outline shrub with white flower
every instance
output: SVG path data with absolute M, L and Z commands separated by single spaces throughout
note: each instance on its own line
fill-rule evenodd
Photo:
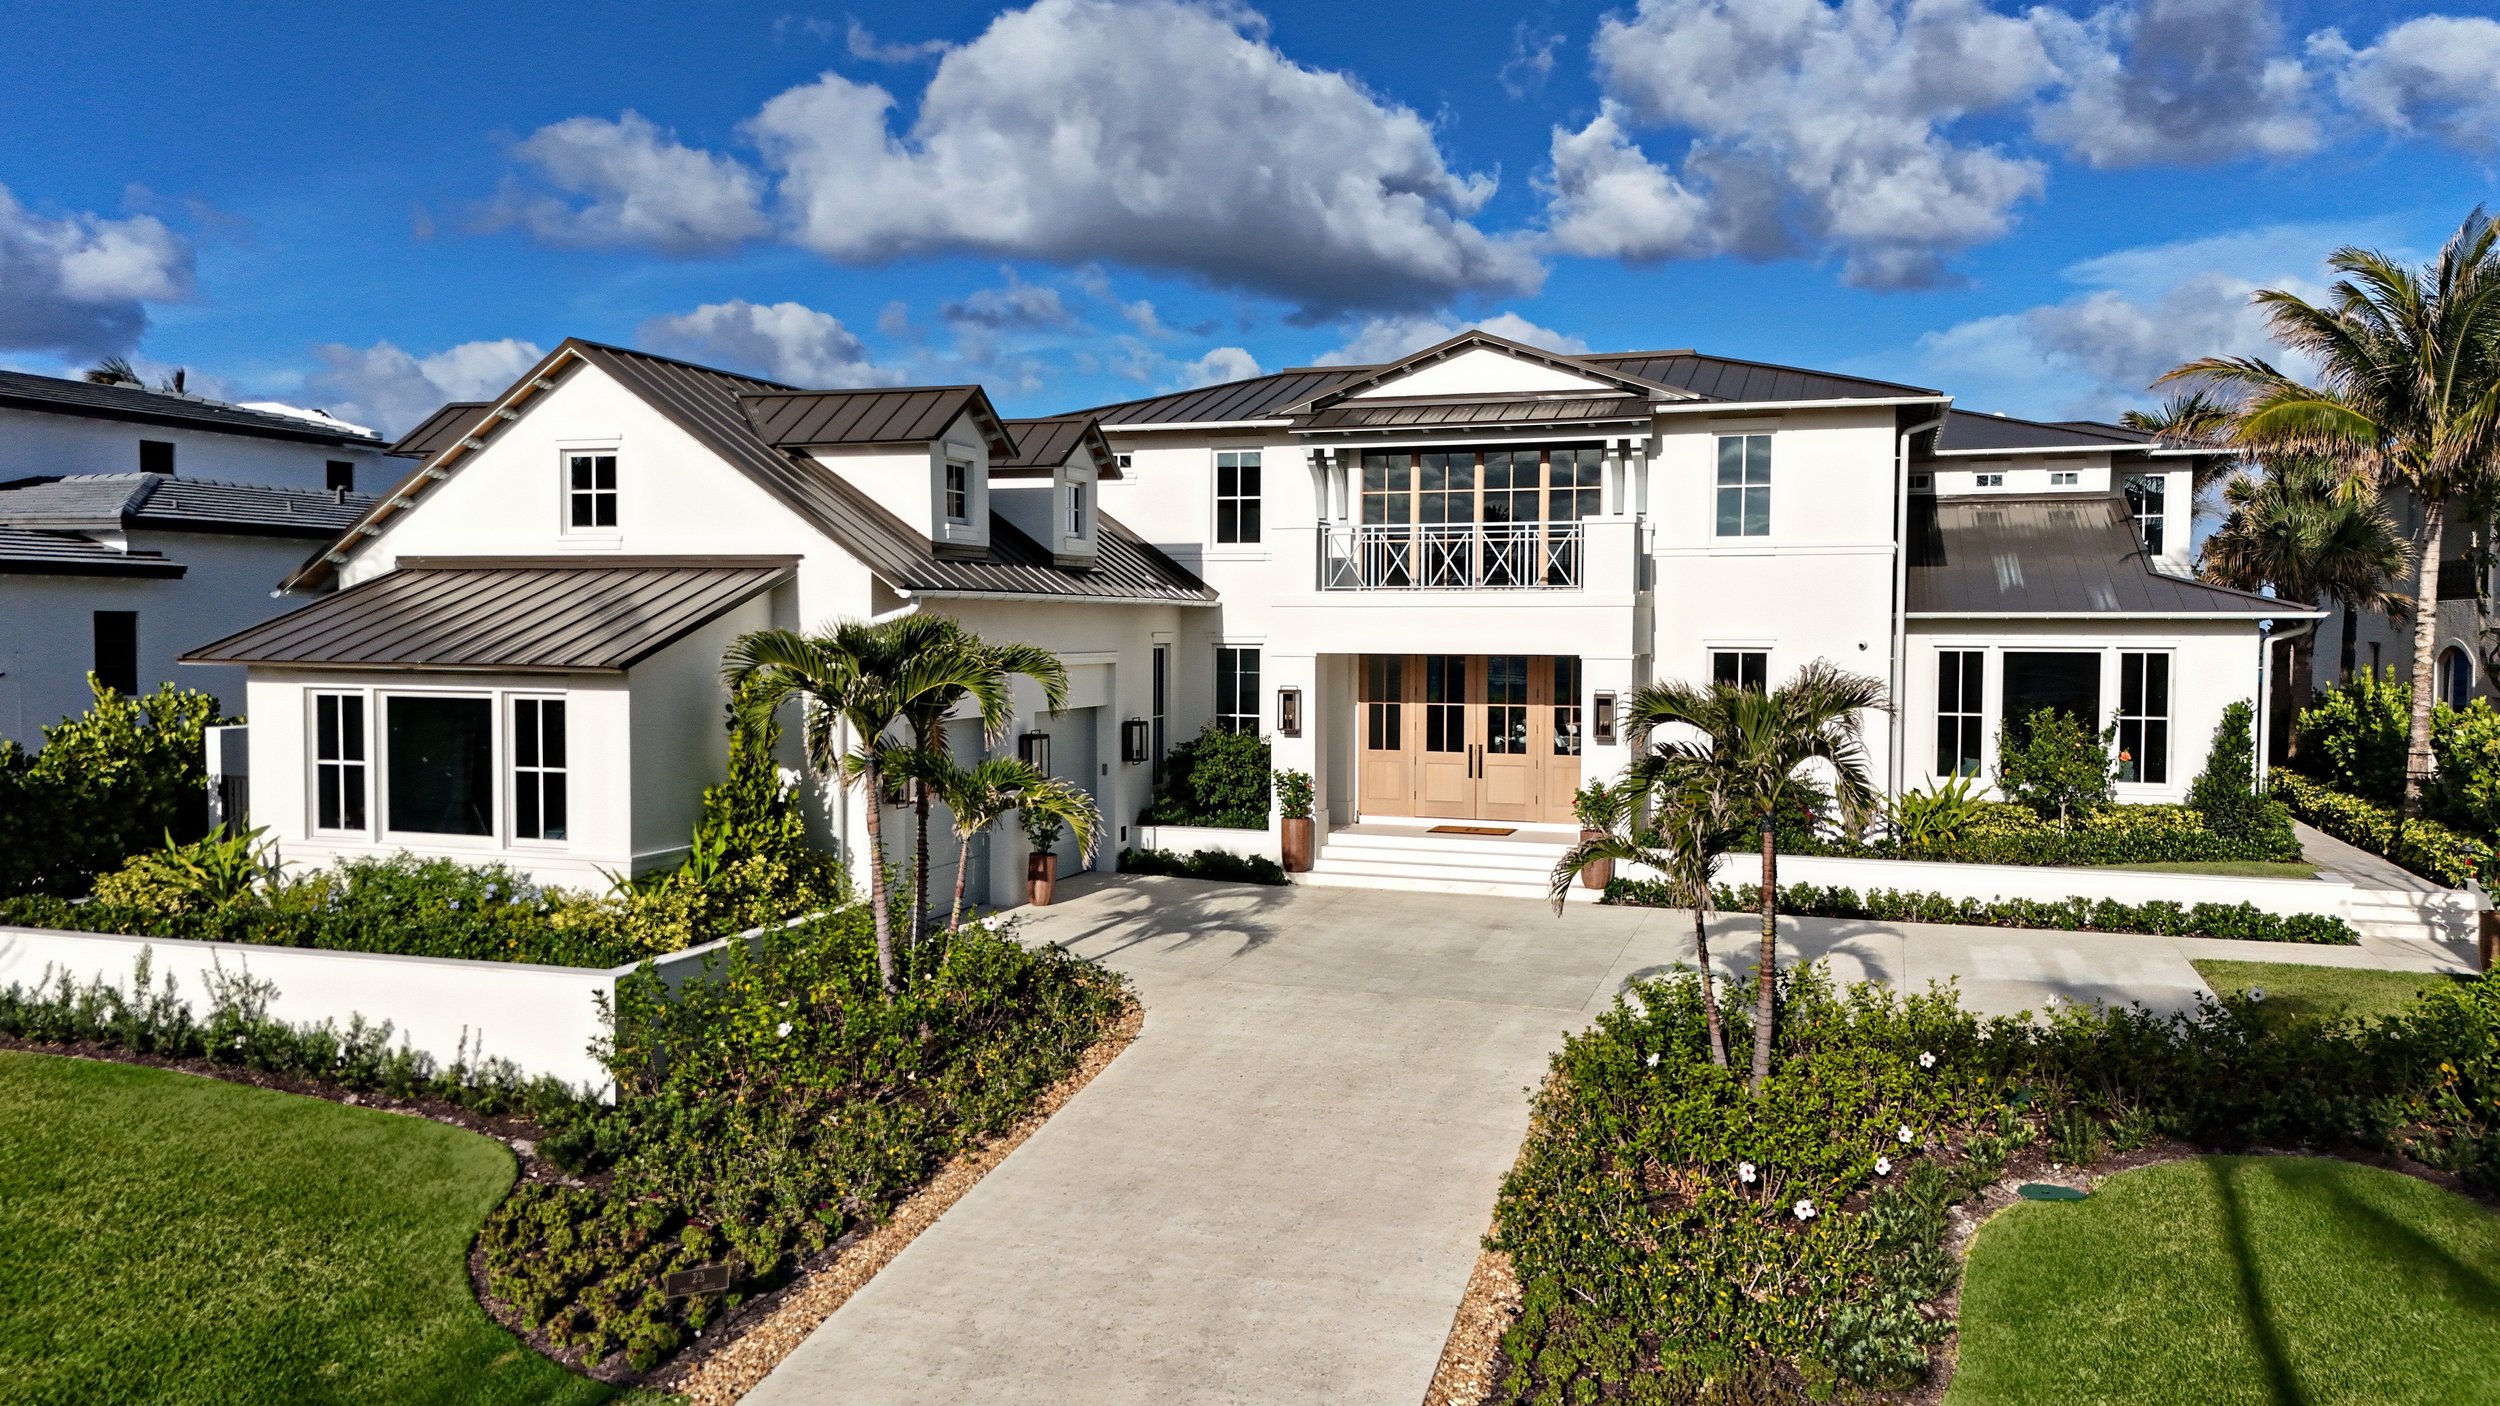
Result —
M 1657 1066 L 1660 1057 L 1658 1053 L 1654 1051 L 1648 1054 L 1646 1062 L 1649 1067 L 1654 1068 Z
M 777 1026 L 777 1035 L 781 1038 L 788 1038 L 793 1028 L 792 1022 L 784 1021 Z
M 1739 1181 L 1750 1186 L 1757 1180 L 1758 1172 L 1755 1164 L 1746 1161 L 1739 1163 L 1738 1171 Z
M 1792 1206 L 1792 1212 L 1797 1220 L 1801 1222 L 1809 1221 L 1815 1218 L 1818 1213 L 1810 1199 L 1800 1199 Z
M 1936 1056 L 1931 1052 L 1922 1052 L 1918 1058 L 1919 1066 L 1923 1069 L 1933 1069 L 1937 1062 Z
M 1909 1145 L 1915 1142 L 1916 1138 L 1912 1129 L 1906 1124 L 1900 1126 L 1897 1132 L 1897 1140 L 1904 1145 Z
M 2251 987 L 2249 991 L 2249 999 L 2253 1002 L 2262 1002 L 2265 998 L 2262 988 Z
M 1879 1156 L 1876 1160 L 1874 1166 L 1875 1171 L 1878 1176 L 1888 1176 L 1892 1166 L 1890 1159 L 1884 1156 Z

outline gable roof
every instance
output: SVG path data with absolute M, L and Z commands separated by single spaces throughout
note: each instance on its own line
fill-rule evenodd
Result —
M 989 590 L 985 577 L 960 578 L 956 570 L 999 564 L 981 559 L 938 561 L 930 540 L 851 484 L 795 449 L 772 445 L 759 433 L 747 409 L 747 399 L 816 394 L 699 364 L 578 339 L 568 339 L 489 407 L 485 427 L 499 423 L 490 412 L 509 410 L 553 388 L 569 366 L 581 363 L 597 367 L 836 544 L 891 587 L 906 594 L 971 579 L 965 590 Z M 332 580 L 337 563 L 388 514 L 410 508 L 425 485 L 444 477 L 469 450 L 464 439 L 437 452 L 318 556 L 282 583 L 282 589 L 298 589 Z M 1214 598 L 1201 581 L 1160 553 L 1135 559 L 1139 574 L 1158 583 L 1154 594 L 1140 599 L 1187 600 Z M 1040 591 L 1041 579 L 1018 577 L 1014 595 L 1053 594 L 1108 600 L 1102 591 L 1083 582 L 1084 571 L 1053 568 L 1056 592 Z M 1002 551 L 993 518 L 992 558 Z M 1112 525 L 1105 518 L 1104 549 L 1109 552 Z
M 77 534 L 0 526 L 0 574 L 139 577 L 177 579 L 185 575 L 187 568 L 155 552 L 128 552 Z
M 995 457 L 1012 456 L 1016 447 L 980 385 L 754 393 L 741 397 L 741 404 L 755 432 L 766 443 L 777 448 L 829 448 L 926 443 L 938 439 L 959 416 L 971 415 Z
M 1590 361 L 1537 348 L 1477 329 L 1469 329 L 1445 340 L 1317 391 L 1301 402 L 1283 407 L 1285 413 L 1316 411 L 1463 353 L 1486 350 L 1585 379 L 1623 394 L 1670 399 L 1692 399 L 1692 393 Z M 1575 388 L 1565 394 L 1589 395 L 1587 388 Z
M 2174 577 L 2152 570 L 2138 541 L 2125 501 L 2117 494 L 1995 495 L 1972 498 L 1911 498 L 1907 612 L 1912 617 L 2133 615 L 2163 617 L 2311 618 L 2322 614 L 2306 605 Z
M 2095 425 L 2088 422 L 2045 422 L 1998 414 L 1955 409 L 1947 411 L 1946 422 L 1937 435 L 1934 452 L 1945 455 L 2027 451 L 2140 451 L 2154 447 L 2150 437 L 2112 427 Z
M 185 395 L 121 385 L 105 385 L 15 371 L 0 371 L 0 407 L 166 426 L 325 445 L 380 447 L 378 435 L 338 424 L 273 413 Z
M 0 484 L 0 525 L 68 531 L 146 527 L 160 530 L 214 532 L 234 535 L 331 538 L 372 506 L 374 498 L 318 490 L 137 473 L 29 478 Z
M 396 456 L 421 458 L 431 456 L 464 436 L 491 403 L 480 401 L 449 401 L 390 445 L 388 452 Z
M 1117 457 L 1093 416 L 1082 413 L 1049 417 L 1005 421 L 1018 447 L 1013 458 L 991 462 L 990 471 L 992 478 L 1051 477 L 1082 448 L 1090 448 L 1100 468 L 1098 478 L 1108 481 L 1121 479 Z

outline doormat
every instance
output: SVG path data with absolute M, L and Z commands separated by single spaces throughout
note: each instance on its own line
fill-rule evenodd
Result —
M 1453 825 L 1438 825 L 1431 828 L 1428 833 L 1437 834 L 1449 834 L 1494 837 L 1510 836 L 1516 833 L 1515 828 Z

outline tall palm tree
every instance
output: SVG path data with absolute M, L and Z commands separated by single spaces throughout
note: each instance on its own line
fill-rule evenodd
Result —
M 2423 512 L 2414 547 L 2413 711 L 2402 809 L 2407 818 L 2420 814 L 2424 786 L 2432 774 L 2431 719 L 2439 573 L 2449 512 L 2457 501 L 2486 490 L 2500 465 L 2500 230 L 2478 206 L 2430 265 L 2416 269 L 2380 253 L 2347 246 L 2327 260 L 2340 276 L 2322 307 L 2280 289 L 2254 294 L 2276 340 L 2319 366 L 2318 384 L 2310 385 L 2258 358 L 2209 357 L 2183 364 L 2162 379 L 2201 382 L 2240 397 L 2232 428 L 2232 442 L 2253 455 L 2315 454 L 2336 459 L 2358 483 L 2409 491 Z
M 1775 822 L 1781 812 L 1797 813 L 1821 798 L 1814 772 L 1822 772 L 1845 824 L 1862 826 L 1879 807 L 1880 796 L 1869 774 L 1863 741 L 1862 714 L 1889 708 L 1882 683 L 1817 659 L 1771 693 L 1734 685 L 1654 684 L 1634 692 L 1627 707 L 1630 735 L 1641 752 L 1627 769 L 1625 782 L 1641 795 L 1673 804 L 1693 791 L 1718 798 L 1728 824 L 1757 828 L 1761 855 L 1760 932 L 1751 1084 L 1758 1092 L 1769 1075 L 1777 951 Z M 1681 731 L 1652 743 L 1652 734 L 1671 726 Z
M 2360 610 L 2401 603 L 2403 597 L 2389 587 L 2411 567 L 2409 546 L 2374 494 L 2353 494 L 2348 476 L 2333 462 L 2308 455 L 2274 459 L 2262 472 L 2240 474 L 2224 487 L 2225 520 L 2204 546 L 2200 570 L 2206 580 L 2251 592 L 2270 585 L 2280 599 L 2307 604 L 2328 601 L 2342 607 L 2348 627 Z M 2307 706 L 2313 689 L 2315 636 L 2307 635 L 2289 640 L 2288 682 L 2295 708 Z
M 885 779 L 908 744 L 892 735 L 910 711 L 928 698 L 956 689 L 978 701 L 984 718 L 1003 715 L 1008 705 L 1005 680 L 981 661 L 953 651 L 918 652 L 919 633 L 901 628 L 919 616 L 881 622 L 844 621 L 811 635 L 785 630 L 761 630 L 737 638 L 724 658 L 723 673 L 733 696 L 752 717 L 768 718 L 792 697 L 808 700 L 803 743 L 810 766 L 821 777 L 864 786 L 871 853 L 867 862 L 880 982 L 888 994 L 898 990 L 892 923 L 886 897 L 882 812 Z
M 1550 898 L 1559 917 L 1569 891 L 1587 864 L 1608 860 L 1643 866 L 1655 873 L 1671 904 L 1693 911 L 1696 960 L 1708 1042 L 1713 1064 L 1727 1066 L 1727 1050 L 1709 950 L 1708 917 L 1714 905 L 1712 873 L 1716 858 L 1741 836 L 1741 827 L 1729 826 L 1723 799 L 1702 785 L 1687 785 L 1660 799 L 1654 817 L 1645 817 L 1629 784 L 1610 788 L 1616 803 L 1607 812 L 1602 835 L 1582 841 L 1556 864 L 1551 879 Z
M 943 654 L 958 660 L 968 672 L 982 673 L 996 681 L 997 708 L 982 703 L 980 715 L 985 741 L 997 742 L 1013 722 L 1007 685 L 1013 676 L 1030 677 L 1042 687 L 1046 707 L 1054 711 L 1066 701 L 1067 676 L 1063 662 L 1050 651 L 1023 642 L 985 640 L 949 617 L 917 614 L 895 621 L 906 647 L 916 654 Z M 915 841 L 910 940 L 916 942 L 927 921 L 928 832 L 933 782 L 953 762 L 948 750 L 948 717 L 972 694 L 968 688 L 956 687 L 927 693 L 906 706 L 902 720 L 921 759 L 908 774 L 915 814 Z

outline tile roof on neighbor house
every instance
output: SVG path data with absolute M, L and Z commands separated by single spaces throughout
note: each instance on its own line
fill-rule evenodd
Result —
M 2183 617 L 2304 618 L 2320 614 L 2307 606 L 2156 573 L 2144 556 L 2124 499 L 2114 493 L 1949 498 L 1915 497 L 1911 500 L 1907 612 L 1912 617 L 2125 615 Z
M 423 458 L 429 457 L 465 436 L 489 406 L 489 401 L 454 401 L 445 404 L 390 445 L 388 452 L 394 456 Z
M 338 446 L 380 447 L 378 435 L 334 422 L 301 418 L 173 393 L 0 370 L 0 407 L 48 412 Z
M 1099 478 L 1109 481 L 1121 478 L 1115 455 L 1093 416 L 1081 414 L 1004 421 L 1018 448 L 1012 458 L 991 463 L 992 478 L 1048 478 L 1070 461 L 1080 447 L 1090 446 L 1100 467 Z
M 596 366 L 828 537 L 897 591 L 918 594 L 942 592 L 1195 603 L 1215 598 L 1202 581 L 1107 517 L 1101 518 L 1100 559 L 1094 569 L 1034 568 L 1016 556 L 994 518 L 990 559 L 939 558 L 928 537 L 798 449 L 770 444 L 749 415 L 748 400 L 810 399 L 845 394 L 813 392 L 665 357 L 570 338 L 517 382 L 505 401 L 517 399 L 575 359 Z M 287 590 L 317 585 L 334 575 L 334 557 L 353 549 L 369 524 L 393 508 L 402 507 L 463 448 L 456 442 L 430 458 L 312 562 L 282 583 Z M 1136 590 L 1114 593 L 1099 578 L 1115 557 L 1133 568 L 1125 578 Z M 985 395 L 958 401 L 958 406 L 987 406 Z M 791 421 L 790 432 L 827 433 L 828 429 L 801 430 Z M 773 424 L 785 410 L 771 410 L 765 416 Z
M 154 552 L 127 552 L 76 534 L 0 526 L 0 574 L 66 576 L 105 576 L 178 579 L 186 574 L 187 567 Z
M 325 667 L 454 669 L 523 672 L 621 672 L 792 576 L 795 557 L 699 559 L 611 558 L 590 565 L 577 560 L 406 558 L 392 571 L 180 656 L 183 662 Z
M 28 478 L 0 484 L 0 525 L 63 531 L 151 528 L 159 530 L 328 539 L 343 531 L 376 502 L 376 498 L 329 491 L 135 473 Z

